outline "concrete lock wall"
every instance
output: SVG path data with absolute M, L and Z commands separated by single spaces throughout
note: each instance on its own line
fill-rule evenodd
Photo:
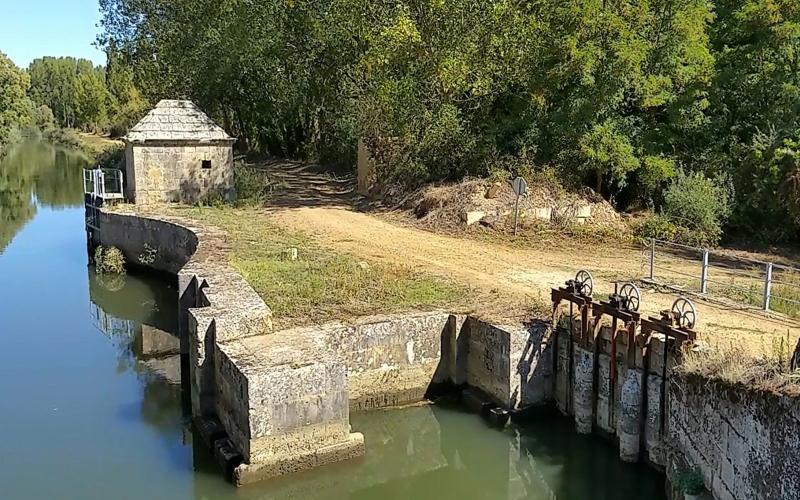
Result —
M 597 337 L 582 338 L 579 319 L 574 316 L 571 336 L 568 317 L 554 330 L 545 321 L 523 326 L 494 325 L 476 318 L 439 311 L 362 318 L 349 324 L 337 322 L 273 332 L 270 309 L 241 276 L 225 265 L 224 234 L 177 219 L 102 211 L 94 243 L 119 247 L 130 261 L 179 275 L 179 332 L 189 351 L 189 380 L 193 414 L 202 434 L 237 485 L 361 455 L 365 448 L 362 435 L 350 431 L 350 411 L 404 405 L 423 399 L 436 386 L 467 387 L 499 406 L 520 415 L 528 408 L 553 405 L 574 419 L 578 433 L 595 432 L 614 439 L 624 461 L 645 460 L 674 474 L 679 467 L 700 466 L 709 489 L 719 498 L 800 498 L 800 481 L 792 481 L 800 464 L 800 403 L 793 399 L 727 388 L 674 374 L 675 356 L 667 356 L 668 394 L 663 391 L 664 337 L 652 334 L 646 347 L 640 337 L 629 360 L 627 332 L 620 331 L 612 360 L 611 327 L 601 324 Z
M 574 417 L 576 432 L 583 434 L 597 433 L 614 441 L 618 445 L 620 458 L 628 462 L 646 461 L 657 466 L 664 466 L 661 437 L 663 424 L 660 404 L 662 396 L 661 372 L 663 349 L 663 338 L 657 335 L 652 336 L 644 357 L 642 345 L 636 344 L 632 364 L 628 360 L 628 333 L 618 327 L 616 354 L 612 362 L 611 325 L 600 325 L 596 339 L 590 334 L 588 339 L 581 338 L 581 324 L 579 315 L 574 315 L 571 330 L 569 316 L 561 314 L 556 333 L 554 397 L 556 407 L 563 415 Z M 595 331 L 595 326 L 590 319 L 589 332 Z
M 233 196 L 233 150 L 230 142 L 206 144 L 178 142 L 174 143 L 164 142 L 146 144 L 130 143 L 126 145 L 127 196 L 138 204 L 145 204 L 180 201 L 190 203 L 211 197 L 219 197 L 224 200 L 231 200 Z
M 707 488 L 718 500 L 741 499 L 800 499 L 800 400 L 763 391 L 753 390 L 697 377 L 678 375 L 669 381 L 669 441 L 677 445 L 667 474 L 672 476 L 678 471 L 697 466 L 702 473 Z

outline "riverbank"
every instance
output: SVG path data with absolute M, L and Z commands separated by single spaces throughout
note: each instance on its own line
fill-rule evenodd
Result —
M 123 142 L 119 140 L 111 138 L 107 136 L 83 132 L 75 132 L 77 137 L 80 149 L 87 153 L 94 160 L 107 151 L 117 148 L 123 148 Z
M 227 262 L 243 276 L 272 308 L 276 324 L 296 326 L 333 320 L 345 320 L 367 315 L 387 314 L 424 309 L 445 309 L 464 313 L 477 312 L 498 318 L 522 315 L 531 308 L 540 312 L 545 305 L 523 297 L 513 297 L 477 287 L 449 275 L 399 261 L 361 256 L 335 250 L 322 244 L 314 235 L 283 225 L 268 212 L 259 208 L 203 207 L 166 206 L 163 213 L 193 220 L 219 228 L 225 232 L 230 249 Z
M 35 204 L 29 218 L 6 248 L 0 243 L 0 273 L 7 281 L 0 294 L 5 343 L 0 358 L 9 375 L 0 379 L 0 424 L 4 430 L 4 451 L 9 459 L 0 472 L 4 496 L 18 500 L 61 498 L 139 500 L 143 498 L 242 500 L 338 500 L 347 495 L 366 500 L 393 498 L 552 498 L 582 500 L 597 493 L 623 500 L 663 500 L 663 478 L 658 474 L 614 461 L 615 451 L 601 442 L 573 435 L 569 421 L 555 419 L 524 426 L 511 425 L 502 433 L 489 428 L 477 417 L 453 406 L 421 405 L 399 410 L 351 413 L 352 432 L 362 433 L 367 450 L 363 458 L 237 489 L 226 482 L 210 450 L 188 420 L 190 413 L 188 385 L 179 384 L 180 364 L 173 355 L 163 356 L 163 340 L 176 341 L 176 280 L 161 281 L 152 273 L 133 271 L 113 282 L 95 274 L 87 260 L 81 167 L 86 166 L 85 156 L 46 144 L 25 144 L 2 167 L 11 196 L 0 197 L 3 218 L 0 233 L 13 229 L 6 216 L 20 213 L 16 203 Z M 201 239 L 216 238 L 223 252 L 206 257 L 223 264 L 228 237 L 205 230 Z M 183 243 L 176 239 L 168 248 L 179 249 Z M 149 255 L 138 251 L 133 260 Z

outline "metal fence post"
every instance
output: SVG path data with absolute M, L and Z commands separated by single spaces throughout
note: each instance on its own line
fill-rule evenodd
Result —
M 702 256 L 701 280 L 700 285 L 700 290 L 703 294 L 707 293 L 708 273 L 708 269 L 709 253 L 708 249 L 703 249 Z
M 770 307 L 771 290 L 773 270 L 773 263 L 766 263 L 766 271 L 764 284 L 763 307 L 764 311 L 769 311 Z
M 649 276 L 649 280 L 654 281 L 654 262 L 655 258 L 656 240 L 655 238 L 651 238 L 650 259 Z

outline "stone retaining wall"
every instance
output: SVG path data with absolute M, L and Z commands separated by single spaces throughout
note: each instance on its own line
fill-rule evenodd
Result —
M 551 396 L 550 383 L 549 329 L 540 324 L 529 327 L 502 327 L 445 312 L 435 312 L 361 318 L 349 324 L 337 323 L 273 332 L 269 308 L 240 275 L 225 265 L 227 247 L 222 233 L 182 219 L 108 211 L 100 213 L 94 243 L 121 248 L 128 261 L 179 275 L 179 333 L 188 344 L 192 412 L 207 440 L 216 443 L 218 456 L 229 463 L 239 453 L 244 463 L 231 472 L 236 483 L 241 484 L 364 454 L 363 436 L 349 432 L 349 411 L 402 405 L 419 401 L 435 386 L 470 385 L 489 395 L 496 404 L 511 410 L 547 403 Z M 223 434 L 214 429 L 217 419 Z
M 706 486 L 718 500 L 743 499 L 800 499 L 800 400 L 722 383 L 696 377 L 676 375 L 669 382 L 669 440 L 679 447 L 668 474 L 695 466 L 702 472 Z
M 630 367 L 627 358 L 627 335 L 618 336 L 615 360 L 611 355 L 611 328 L 601 327 L 596 342 L 587 343 L 562 325 L 554 336 L 547 322 L 515 327 L 496 325 L 474 318 L 440 311 L 361 318 L 351 323 L 337 322 L 273 332 L 270 309 L 240 275 L 225 265 L 225 237 L 217 231 L 177 219 L 109 212 L 101 213 L 94 243 L 119 247 L 130 261 L 179 275 L 179 333 L 188 340 L 190 389 L 194 416 L 223 461 L 231 465 L 233 479 L 238 485 L 364 454 L 363 436 L 350 432 L 349 411 L 395 406 L 420 401 L 436 386 L 469 387 L 505 410 L 518 411 L 554 403 L 566 415 L 574 416 L 578 433 L 597 431 L 617 441 L 623 461 L 644 461 L 667 468 L 668 475 L 691 464 L 701 467 L 709 490 L 719 499 L 779 498 L 800 499 L 800 402 L 669 374 L 669 394 L 663 392 L 664 337 L 653 335 L 645 351 L 639 345 Z M 668 357 L 668 374 L 676 360 Z M 213 430 L 218 418 L 223 433 Z M 685 457 L 686 464 L 680 464 L 675 457 Z M 661 411 L 667 401 L 667 416 Z

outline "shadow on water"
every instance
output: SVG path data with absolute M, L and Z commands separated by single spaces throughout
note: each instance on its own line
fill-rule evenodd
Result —
M 570 422 L 559 417 L 545 418 L 523 426 L 512 425 L 501 431 L 488 428 L 480 418 L 451 404 L 437 404 L 400 409 L 352 414 L 353 430 L 364 433 L 367 450 L 365 457 L 352 461 L 273 480 L 236 491 L 236 498 L 256 500 L 300 498 L 309 499 L 333 499 L 346 498 L 359 500 L 424 498 L 449 499 L 538 499 L 583 500 L 587 499 L 656 500 L 664 498 L 662 480 L 655 472 L 641 467 L 622 464 L 617 458 L 613 447 L 599 440 L 576 435 Z M 200 482 L 198 490 L 209 493 L 214 487 Z M 208 463 L 205 458 L 195 453 L 195 464 Z

